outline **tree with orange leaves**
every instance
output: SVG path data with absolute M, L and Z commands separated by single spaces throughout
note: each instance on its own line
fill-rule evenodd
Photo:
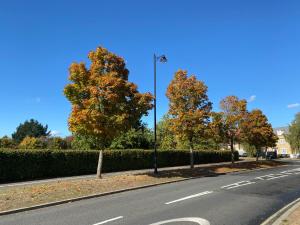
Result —
M 106 49 L 102 47 L 98 47 L 95 51 L 92 51 L 87 55 L 91 63 L 88 69 L 84 63 L 73 63 L 69 69 L 69 79 L 71 83 L 66 85 L 64 92 L 65 95 L 72 105 L 72 110 L 68 122 L 70 131 L 74 134 L 86 137 L 92 137 L 97 142 L 96 146 L 100 149 L 107 147 L 116 136 L 122 132 L 126 131 L 135 126 L 139 123 L 142 116 L 147 114 L 148 111 L 153 107 L 152 103 L 153 97 L 150 93 L 139 93 L 135 84 L 128 81 L 128 76 L 129 72 L 126 67 L 124 59 L 110 52 Z
M 179 70 L 175 74 L 175 75 L 168 87 L 166 95 L 169 99 L 169 109 L 168 113 L 170 117 L 170 128 L 179 139 L 183 140 L 188 141 L 190 149 L 191 155 L 191 168 L 193 168 L 193 154 L 194 142 L 196 138 L 200 138 L 205 136 L 207 126 L 209 122 L 210 112 L 212 108 L 212 104 L 209 100 L 207 94 L 207 87 L 202 81 L 198 81 L 194 75 L 189 77 L 187 75 L 187 71 Z
M 221 112 L 219 112 L 219 116 L 221 119 L 222 126 L 222 130 L 225 141 L 229 142 L 232 155 L 232 163 L 234 163 L 234 142 L 239 140 L 241 133 L 241 123 L 244 119 L 248 110 L 246 108 L 247 104 L 246 100 L 240 100 L 238 97 L 234 96 L 229 96 L 225 98 L 220 102 L 220 104 Z
M 261 110 L 257 109 L 255 109 L 248 113 L 247 114 L 245 118 L 241 123 L 243 140 L 249 144 L 255 147 L 256 151 L 256 161 L 258 161 L 258 159 L 259 153 L 262 147 L 274 147 L 277 141 L 277 137 L 274 132 L 272 126 L 268 121 L 267 117 L 265 116 Z

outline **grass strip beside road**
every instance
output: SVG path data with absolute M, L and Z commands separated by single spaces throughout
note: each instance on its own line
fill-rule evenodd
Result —
M 273 161 L 262 161 L 258 163 L 252 162 L 239 163 L 234 165 L 211 166 L 203 168 L 203 167 L 194 168 L 193 170 L 189 169 L 177 169 L 161 171 L 157 176 L 151 173 L 131 174 L 126 174 L 106 177 L 102 179 L 91 178 L 87 179 L 55 181 L 41 184 L 35 184 L 20 186 L 0 188 L 0 211 L 5 211 L 19 208 L 28 207 L 51 202 L 86 196 L 130 188 L 173 181 L 178 181 L 187 178 L 207 176 L 217 176 L 226 173 L 250 170 L 264 168 L 270 168 L 280 166 L 284 163 Z

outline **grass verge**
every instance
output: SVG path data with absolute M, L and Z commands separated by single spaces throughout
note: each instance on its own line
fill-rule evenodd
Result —
M 202 167 L 192 169 L 178 169 L 161 171 L 158 175 L 154 175 L 151 173 L 131 174 L 111 176 L 100 179 L 93 178 L 88 179 L 57 181 L 41 184 L 35 184 L 13 187 L 0 188 L 0 211 L 4 211 L 33 206 L 46 203 L 63 200 L 108 192 L 147 185 L 156 184 L 173 181 L 178 181 L 187 178 L 207 176 L 218 176 L 226 173 L 251 170 L 262 168 L 270 168 L 280 166 L 284 163 L 272 161 L 262 161 L 258 163 L 254 162 L 248 162 L 229 165 Z

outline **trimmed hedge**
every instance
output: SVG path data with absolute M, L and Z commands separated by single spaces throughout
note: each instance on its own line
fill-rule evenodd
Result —
M 55 177 L 72 176 L 90 174 L 96 173 L 98 157 L 99 152 L 90 150 L 91 151 L 67 150 L 12 150 L 0 150 L 0 182 L 38 179 Z M 130 170 L 144 169 L 153 167 L 153 151 L 147 150 L 105 150 L 103 156 L 103 172 L 110 172 Z M 181 150 L 164 150 L 162 151 L 158 151 L 158 166 L 161 167 L 176 166 L 189 165 L 190 161 L 189 151 Z M 230 151 L 194 151 L 194 156 L 195 164 L 223 162 L 232 160 Z M 238 161 L 238 153 L 235 151 L 235 157 Z

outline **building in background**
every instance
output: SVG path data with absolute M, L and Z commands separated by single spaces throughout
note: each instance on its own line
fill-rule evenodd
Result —
M 279 139 L 278 140 L 276 145 L 277 155 L 285 157 L 293 155 L 292 154 L 292 150 L 290 145 L 286 140 L 284 136 L 284 134 L 287 134 L 288 132 L 288 127 L 277 127 L 279 128 L 275 128 L 274 130 Z

